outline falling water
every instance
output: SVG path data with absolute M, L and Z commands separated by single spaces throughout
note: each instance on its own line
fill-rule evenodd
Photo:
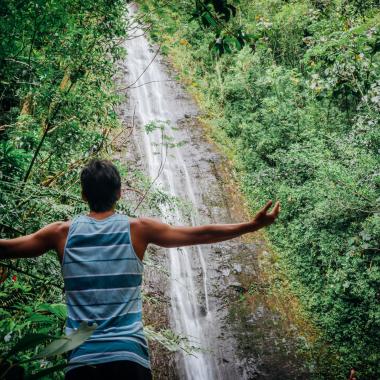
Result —
M 212 352 L 213 344 L 209 338 L 215 336 L 215 312 L 209 305 L 209 296 L 210 287 L 205 258 L 208 252 L 199 246 L 179 249 L 169 249 L 171 281 L 171 309 L 170 314 L 175 331 L 186 336 L 205 350 L 194 355 L 183 354 L 179 362 L 179 372 L 187 379 L 206 380 L 224 378 L 220 372 L 216 355 Z M 128 72 L 126 80 L 129 84 L 128 93 L 129 103 L 128 112 L 133 114 L 140 126 L 159 121 L 167 121 L 171 126 L 175 126 L 179 120 L 196 114 L 196 108 L 189 110 L 189 105 L 184 106 L 175 86 L 179 87 L 168 75 L 160 55 L 156 55 L 157 49 L 149 44 L 140 27 L 135 26 L 126 42 L 127 56 L 125 64 Z M 192 177 L 187 167 L 180 147 L 173 147 L 164 159 L 166 163 L 162 166 L 163 156 L 155 152 L 162 143 L 162 136 L 160 128 L 147 134 L 142 127 L 140 133 L 136 133 L 136 143 L 144 158 L 148 174 L 152 180 L 156 179 L 156 184 L 164 188 L 169 194 L 187 200 L 194 206 L 198 203 L 195 193 L 196 179 Z M 166 221 L 173 224 L 186 224 L 190 223 L 177 208 L 167 216 Z M 200 224 L 200 219 L 195 206 L 190 221 L 193 225 Z M 178 136 L 172 128 L 166 128 L 165 133 L 175 140 Z M 202 274 L 201 282 L 196 276 L 200 269 Z M 163 210 L 166 215 L 170 213 Z

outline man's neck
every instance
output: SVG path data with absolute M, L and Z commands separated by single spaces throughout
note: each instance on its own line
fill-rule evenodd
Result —
M 107 211 L 101 212 L 90 211 L 88 215 L 90 217 L 95 219 L 100 220 L 104 219 L 114 214 L 115 213 L 115 209 L 113 207 L 112 209 Z

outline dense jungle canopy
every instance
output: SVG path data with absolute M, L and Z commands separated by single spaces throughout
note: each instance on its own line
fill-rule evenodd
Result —
M 279 222 L 269 230 L 267 237 L 278 258 L 276 264 L 286 275 L 294 295 L 318 333 L 314 341 L 299 343 L 306 360 L 315 359 L 310 367 L 313 379 L 345 379 L 349 368 L 356 367 L 359 379 L 380 379 L 380 42 L 380 6 L 378 0 L 263 0 L 247 1 L 207 0 L 185 1 L 139 0 L 139 14 L 151 39 L 169 59 L 181 80 L 198 101 L 203 120 L 220 148 L 232 160 L 238 181 L 252 210 L 257 209 L 263 199 L 279 199 L 283 205 Z M 82 165 L 93 157 L 112 157 L 115 136 L 122 128 L 116 109 L 122 98 L 115 90 L 116 62 L 126 55 L 121 43 L 128 35 L 127 2 L 120 0 L 29 0 L 25 1 L 1 0 L 0 12 L 0 238 L 11 238 L 30 233 L 55 220 L 66 220 L 87 209 L 81 198 L 77 179 Z M 62 335 L 66 315 L 59 264 L 53 254 L 30 260 L 2 260 L 0 252 L 0 344 L 2 372 L 12 364 L 15 377 L 22 364 L 28 374 L 60 379 L 66 358 L 61 354 L 42 359 L 34 356 L 50 341 Z M 151 332 L 149 337 L 174 350 L 178 341 L 170 332 Z M 166 195 L 154 192 L 144 200 L 145 210 L 158 208 Z M 145 192 L 150 186 L 144 178 L 138 178 L 131 188 L 134 192 Z M 132 215 L 136 204 L 121 202 L 118 209 Z M 119 164 L 122 173 L 127 176 L 129 168 Z

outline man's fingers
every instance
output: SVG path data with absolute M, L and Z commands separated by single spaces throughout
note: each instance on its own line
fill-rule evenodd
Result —
M 271 206 L 273 202 L 270 200 L 269 200 L 265 206 L 261 209 L 261 212 L 266 213 L 267 213 L 267 212 Z
M 271 213 L 272 216 L 277 217 L 280 211 L 280 204 L 278 200 L 275 204 L 275 205 Z

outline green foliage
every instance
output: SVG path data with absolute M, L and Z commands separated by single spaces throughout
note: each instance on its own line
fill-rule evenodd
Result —
M 116 68 L 115 62 L 125 55 L 120 43 L 126 34 L 126 3 L 120 0 L 82 1 L 51 1 L 30 0 L 26 1 L 2 1 L 0 12 L 0 79 L 0 238 L 9 238 L 33 232 L 45 225 L 57 220 L 67 220 L 86 209 L 79 192 L 78 177 L 80 169 L 87 160 L 97 155 L 104 155 L 110 141 L 108 137 L 112 128 L 120 127 L 115 110 L 120 98 L 116 95 L 113 78 Z M 52 379 L 63 378 L 61 370 L 65 364 L 62 348 L 57 356 L 46 360 L 35 356 L 46 342 L 63 334 L 66 309 L 64 303 L 60 266 L 54 254 L 50 253 L 38 259 L 11 261 L 2 260 L 0 264 L 0 376 L 16 376 L 24 371 L 33 378 L 47 376 Z M 121 203 L 120 208 L 129 212 L 131 207 Z M 67 345 L 67 340 L 55 342 Z
M 144 327 L 145 334 L 149 340 L 156 341 L 158 342 L 171 352 L 176 352 L 180 350 L 184 351 L 188 354 L 193 354 L 201 349 L 200 348 L 191 344 L 188 337 L 181 336 L 176 334 L 171 330 L 165 329 L 166 330 L 157 331 L 153 329 L 149 326 Z
M 214 34 L 202 31 L 204 27 L 187 19 L 191 9 L 182 2 L 171 4 L 141 1 L 143 11 L 150 11 L 149 21 L 154 23 L 153 34 L 165 41 L 184 79 L 192 85 L 209 117 L 209 121 L 219 142 L 233 147 L 236 165 L 242 183 L 253 210 L 265 199 L 279 199 L 282 203 L 281 219 L 270 231 L 270 237 L 281 257 L 281 264 L 288 274 L 296 293 L 318 328 L 329 351 L 329 362 L 318 363 L 318 353 L 314 352 L 315 361 L 314 378 L 339 378 L 352 366 L 358 369 L 360 378 L 375 379 L 380 378 L 380 309 L 379 305 L 380 273 L 379 243 L 380 239 L 379 153 L 380 145 L 380 14 L 375 2 L 339 1 L 240 1 L 237 10 L 241 25 L 251 37 L 251 46 L 227 50 L 216 60 L 208 50 Z
M 55 346 L 63 340 L 63 344 L 72 343 L 72 339 L 60 338 L 56 340 L 63 332 L 63 328 L 66 315 L 66 309 L 64 304 L 49 304 L 36 302 L 33 304 L 33 297 L 26 299 L 20 299 L 19 305 L 14 303 L 9 306 L 4 305 L 1 312 L 2 316 L 0 327 L 2 346 L 2 354 L 0 366 L 0 375 L 12 377 L 12 373 L 22 367 L 27 368 L 27 375 L 32 373 L 36 376 L 41 370 L 44 371 L 56 365 L 62 366 L 54 370 L 61 370 L 65 364 L 65 360 L 59 357 L 57 358 L 52 357 L 47 362 L 46 357 L 61 353 L 53 353 L 50 349 L 51 345 Z M 20 282 L 19 287 L 25 287 L 24 282 L 18 278 L 13 282 L 15 287 L 18 282 Z M 45 344 L 53 339 L 53 342 L 44 349 L 40 350 Z M 76 339 L 75 343 L 79 344 L 84 341 Z M 44 299 L 51 300 L 52 296 L 48 297 L 43 297 Z M 7 290 L 8 281 L 7 279 L 5 290 Z
M 235 17 L 237 14 L 237 9 L 234 5 L 230 4 L 225 0 L 197 0 L 195 3 L 195 8 L 190 8 L 188 4 L 186 10 L 191 12 L 190 21 L 194 20 L 198 21 L 200 27 L 206 31 L 208 30 L 212 32 L 213 38 L 209 45 L 209 49 L 217 58 L 225 53 L 230 53 L 234 50 L 240 50 L 244 46 L 250 42 L 250 36 L 245 33 L 243 27 L 238 22 Z
M 54 337 L 50 335 L 41 333 L 31 333 L 23 336 L 10 350 L 3 358 L 1 376 L 7 378 L 13 378 L 11 373 L 14 368 L 18 368 L 20 364 L 29 362 L 44 358 L 53 357 L 60 355 L 72 350 L 82 344 L 86 339 L 90 337 L 96 328 L 96 324 L 90 326 L 86 323 L 82 322 L 78 329 L 70 335 L 57 338 L 36 354 L 31 357 L 27 357 L 19 362 L 10 359 L 15 355 L 20 355 L 21 352 L 37 347 Z M 29 379 L 31 378 L 36 379 L 63 369 L 66 363 L 61 363 L 56 365 L 50 366 L 27 377 Z M 54 313 L 58 310 L 58 315 L 65 320 L 66 314 L 63 310 L 66 310 L 65 305 L 45 305 L 40 305 L 40 308 L 51 311 Z M 36 313 L 31 316 L 37 315 Z

